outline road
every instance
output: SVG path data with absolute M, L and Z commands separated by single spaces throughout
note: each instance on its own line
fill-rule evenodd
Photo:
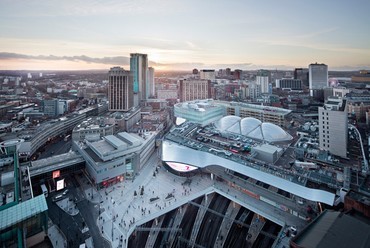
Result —
M 69 141 L 64 141 L 62 138 L 62 140 L 55 142 L 57 143 L 49 144 L 44 146 L 45 151 L 41 153 L 39 157 L 37 158 L 40 159 L 47 158 L 52 156 L 61 154 L 66 153 L 70 150 L 71 146 L 71 139 L 67 140 Z
M 99 208 L 99 204 L 95 205 L 90 202 L 83 197 L 83 194 L 78 186 L 78 183 L 74 177 L 68 176 L 66 179 L 69 191 L 66 197 L 72 198 L 76 203 L 79 213 L 75 216 L 71 216 L 58 207 L 56 203 L 52 202 L 52 198 L 59 193 L 54 192 L 47 198 L 47 202 L 49 210 L 49 216 L 53 223 L 57 224 L 65 235 L 67 239 L 68 247 L 79 247 L 80 244 L 84 243 L 85 239 L 92 237 L 95 247 L 110 247 L 108 242 L 101 237 L 100 231 L 97 226 L 95 222 L 98 216 Z M 84 233 L 81 231 L 84 227 L 85 224 L 90 230 Z

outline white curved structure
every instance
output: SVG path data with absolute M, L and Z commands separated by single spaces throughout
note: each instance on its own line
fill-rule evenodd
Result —
M 208 152 L 192 149 L 167 140 L 164 140 L 162 144 L 162 160 L 165 162 L 176 162 L 190 165 L 202 168 L 213 165 L 217 165 L 242 174 L 278 188 L 300 197 L 313 201 L 320 202 L 330 205 L 334 205 L 335 194 L 322 190 L 314 189 L 305 187 L 276 176 L 230 160 L 215 155 Z
M 292 140 L 292 136 L 286 132 L 280 127 L 274 124 L 270 123 L 264 123 L 257 119 L 252 117 L 241 118 L 237 116 L 226 116 L 216 121 L 215 125 L 218 130 L 222 132 L 228 132 L 243 135 L 250 138 L 254 139 L 263 140 L 271 143 L 276 142 L 287 141 Z

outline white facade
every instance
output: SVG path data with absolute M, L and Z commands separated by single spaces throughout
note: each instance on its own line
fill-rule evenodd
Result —
M 256 82 L 260 87 L 260 92 L 263 93 L 269 93 L 269 77 L 267 76 L 257 76 L 256 78 Z
M 135 134 L 131 134 L 123 132 L 116 135 L 109 135 L 102 138 L 104 139 L 94 142 L 86 142 L 86 146 L 81 142 L 74 142 L 75 146 L 79 152 L 84 158 L 86 162 L 86 169 L 94 183 L 103 187 L 110 182 L 134 177 L 135 173 L 141 169 L 153 152 L 155 148 L 155 139 L 156 133 L 150 133 L 144 138 L 140 137 Z
M 200 79 L 203 80 L 209 80 L 214 81 L 216 79 L 216 75 L 215 70 L 200 70 Z
M 257 98 L 261 96 L 261 86 L 254 82 L 249 82 L 248 81 L 247 86 L 245 89 L 245 95 L 251 99 L 255 100 Z
M 309 82 L 310 96 L 313 96 L 313 91 L 316 90 L 322 89 L 328 86 L 328 66 L 324 64 L 320 64 L 314 63 L 316 64 L 310 64 L 309 67 Z
M 333 89 L 333 96 L 340 97 L 340 98 L 344 98 L 347 93 L 350 93 L 350 89 L 349 89 L 342 87 L 336 87 L 334 88 Z
M 179 85 L 179 93 L 180 101 L 182 102 L 186 101 L 190 101 L 210 98 L 210 81 L 208 80 L 180 80 Z
M 348 122 L 347 111 L 333 110 L 329 110 L 324 107 L 320 107 L 318 111 L 319 111 L 319 139 L 320 149 L 326 150 L 335 155 L 342 157 L 347 157 L 347 151 L 348 129 Z

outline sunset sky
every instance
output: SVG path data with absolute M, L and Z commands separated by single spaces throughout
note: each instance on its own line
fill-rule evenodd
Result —
M 0 70 L 11 69 L 43 70 L 54 69 L 66 70 L 73 69 L 107 69 L 116 65 L 129 69 L 128 64 L 130 53 L 147 53 L 152 66 L 158 70 L 177 69 L 188 70 L 194 68 L 202 69 L 207 68 L 257 69 L 261 68 L 274 69 L 293 69 L 297 67 L 306 67 L 311 63 L 317 62 L 329 64 L 329 70 L 370 69 L 370 0 L 349 1 L 345 0 L 330 1 L 316 0 L 307 1 L 291 0 L 263 0 L 259 1 L 245 0 L 181 0 L 93 0 L 87 1 L 75 0 L 71 1 L 39 0 L 28 1 L 10 0 L 0 0 Z

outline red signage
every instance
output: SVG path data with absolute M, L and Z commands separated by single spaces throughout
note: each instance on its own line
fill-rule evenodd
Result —
M 58 171 L 53 171 L 52 175 L 53 179 L 56 178 L 60 177 L 60 170 L 56 170 Z

